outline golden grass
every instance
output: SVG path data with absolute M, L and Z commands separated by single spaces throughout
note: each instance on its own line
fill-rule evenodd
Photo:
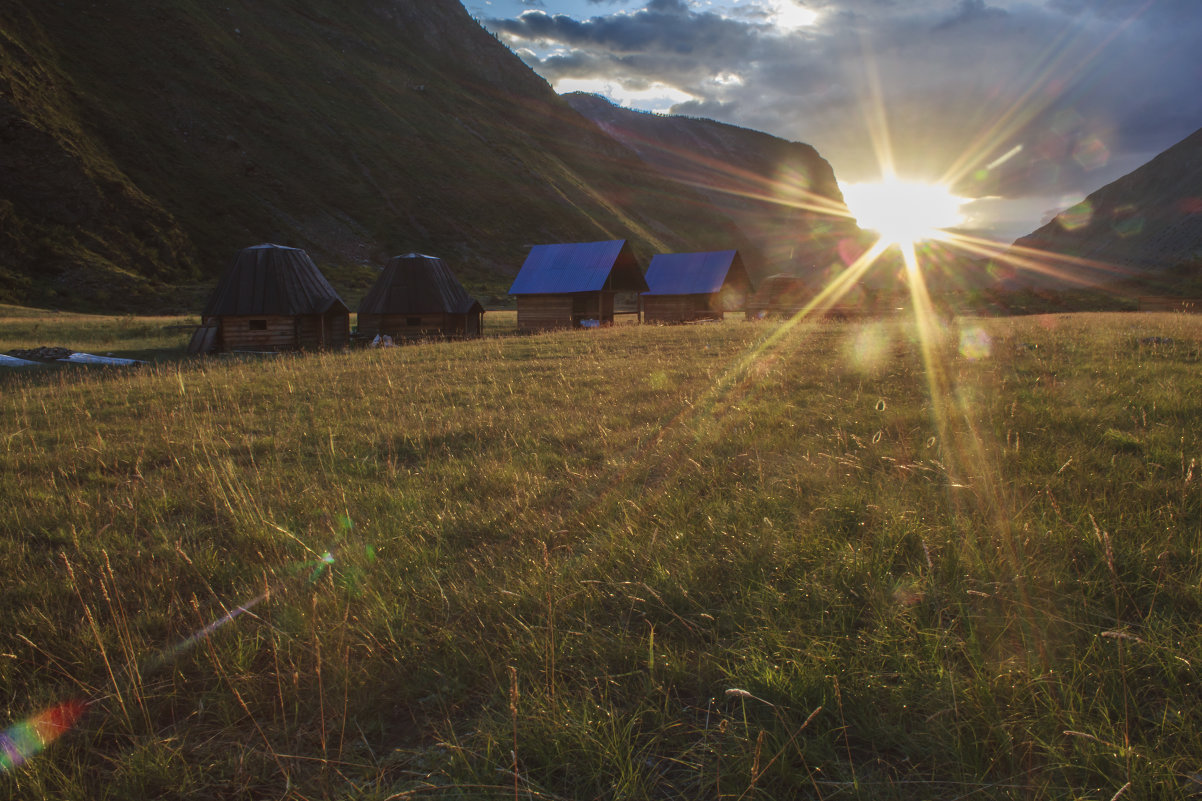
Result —
M 596 797 L 1048 798 L 1181 797 L 1191 790 L 1202 731 L 1196 718 L 1197 613 L 1202 610 L 1201 319 L 1131 314 L 946 321 L 930 330 L 925 362 L 919 333 L 906 318 L 872 322 L 634 327 L 272 358 L 167 361 L 140 371 L 72 371 L 3 378 L 0 535 L 12 580 L 0 589 L 8 622 L 0 636 L 0 684 L 12 722 L 73 697 L 89 701 L 91 711 L 56 744 L 0 777 L 0 793 L 24 796 L 214 797 Z

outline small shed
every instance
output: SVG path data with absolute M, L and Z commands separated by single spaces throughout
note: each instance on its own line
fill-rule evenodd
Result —
M 264 352 L 346 347 L 349 343 L 349 310 L 306 252 L 300 249 L 270 244 L 260 244 L 240 251 L 220 281 L 203 312 L 204 326 L 217 329 L 211 339 L 211 349 L 221 351 L 260 351 Z
M 612 324 L 614 319 L 614 295 L 619 292 L 642 292 L 648 289 L 640 268 L 626 240 L 614 240 L 588 243 L 537 245 L 532 248 L 508 293 L 517 297 L 518 327 L 525 329 L 548 329 Z
M 1202 313 L 1202 299 L 1198 298 L 1163 296 L 1140 296 L 1138 300 L 1138 310 L 1142 312 L 1167 312 Z
M 659 254 L 652 259 L 646 275 L 649 291 L 642 293 L 644 320 L 649 323 L 675 323 L 723 319 L 725 311 L 743 308 L 751 286 L 750 279 L 740 256 L 736 250 L 675 254 Z
M 755 319 L 772 316 L 791 316 L 802 310 L 813 298 L 815 294 L 801 278 L 793 275 L 781 273 L 764 278 L 754 295 L 747 301 L 745 313 L 748 319 Z
M 384 335 L 394 338 L 453 337 L 478 337 L 482 331 L 483 306 L 467 292 L 442 259 L 432 256 L 411 253 L 392 258 L 361 302 L 358 311 L 358 334 L 365 337 Z

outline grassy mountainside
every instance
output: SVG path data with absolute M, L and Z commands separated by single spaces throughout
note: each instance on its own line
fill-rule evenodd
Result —
M 841 266 L 840 242 L 861 242 L 865 238 L 846 208 L 832 168 L 810 145 L 784 140 L 768 134 L 710 120 L 644 113 L 618 107 L 600 96 L 575 92 L 564 97 L 576 109 L 660 171 L 685 185 L 694 187 L 712 208 L 731 218 L 757 247 L 756 265 L 759 276 L 783 271 L 818 280 L 831 265 Z
M 0 301 L 94 302 L 98 305 L 118 298 L 136 303 L 153 281 L 182 280 L 195 277 L 192 248 L 186 233 L 161 205 L 141 191 L 99 139 L 88 130 L 89 113 L 78 101 L 53 45 L 27 17 L 19 29 L 12 21 L 21 11 L 9 3 L 0 9 L 0 177 Z
M 546 241 L 629 237 L 644 258 L 659 250 L 744 245 L 730 222 L 690 201 L 691 190 L 660 177 L 570 108 L 539 78 L 470 18 L 456 0 L 371 0 L 348 7 L 328 0 L 235 0 L 215 5 L 192 0 L 120 5 L 15 0 L 0 7 L 1 162 L 12 179 L 0 183 L 0 282 L 2 299 L 69 305 L 138 304 L 137 290 L 212 277 L 243 246 L 268 240 L 307 248 L 320 263 L 351 264 L 412 250 L 436 253 L 451 262 L 474 291 L 503 291 L 525 254 L 525 245 Z M 95 287 L 124 287 L 97 299 Z
M 1137 169 L 1102 188 L 1015 244 L 1057 255 L 1099 262 L 1103 265 L 1117 265 L 1138 280 L 1170 284 L 1158 288 L 1167 292 L 1174 283 L 1192 283 L 1191 291 L 1197 291 L 1197 266 L 1202 260 L 1202 130 L 1199 130 Z M 1193 265 L 1183 272 L 1182 265 Z
M 0 727 L 87 710 L 59 739 L 14 768 L 0 752 L 0 798 L 646 799 L 699 798 L 951 799 L 1191 799 L 1198 787 L 1202 587 L 1202 317 L 1134 314 L 949 321 L 920 330 L 906 317 L 856 324 L 643 326 L 263 360 L 193 360 L 127 372 L 41 371 L 0 376 L 0 418 L 12 422 L 0 450 L 0 541 L 7 573 L 0 585 Z M 140 336 L 118 319 L 111 342 Z

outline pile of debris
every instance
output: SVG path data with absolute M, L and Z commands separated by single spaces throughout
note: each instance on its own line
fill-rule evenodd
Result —
M 101 356 L 73 351 L 67 348 L 43 346 L 30 349 L 11 349 L 7 355 L 0 354 L 0 365 L 11 367 L 22 367 L 50 363 L 65 363 L 101 366 L 132 366 L 148 364 L 144 361 L 110 356 Z
M 43 346 L 30 349 L 13 349 L 8 351 L 8 355 L 24 360 L 46 362 L 53 362 L 63 359 L 69 358 L 74 351 L 68 348 Z

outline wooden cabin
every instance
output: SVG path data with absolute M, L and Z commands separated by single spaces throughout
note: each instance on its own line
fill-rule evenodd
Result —
M 436 257 L 412 253 L 390 260 L 358 307 L 358 334 L 369 339 L 382 334 L 397 339 L 409 339 L 433 337 L 474 337 L 482 334 L 483 306 L 467 292 L 443 261 Z
M 271 352 L 301 350 L 344 348 L 349 344 L 349 310 L 304 250 L 270 244 L 263 244 L 241 250 L 225 273 L 204 310 L 201 331 L 208 329 L 208 334 L 199 338 L 198 350 Z
M 886 312 L 904 304 L 905 300 L 893 293 L 865 287 L 862 283 L 853 284 L 837 295 L 826 297 L 822 303 L 815 302 L 818 294 L 803 278 L 789 274 L 775 274 L 764 279 L 754 294 L 748 299 L 745 313 L 747 319 L 762 319 L 768 317 L 792 317 L 808 309 L 807 315 L 810 319 L 849 320 Z
M 1202 313 L 1202 299 L 1198 298 L 1175 297 L 1169 296 L 1140 296 L 1138 300 L 1138 310 L 1142 312 L 1165 312 Z
M 774 316 L 791 316 L 801 311 L 814 297 L 814 293 L 800 277 L 784 273 L 772 275 L 764 279 L 754 294 L 748 300 L 745 309 L 745 316 L 749 319 L 758 319 Z
M 612 325 L 615 313 L 614 295 L 620 292 L 643 292 L 648 288 L 638 264 L 626 240 L 570 244 L 539 245 L 532 248 L 508 293 L 517 297 L 518 327 L 529 330 Z
M 742 309 L 751 288 L 750 279 L 737 250 L 679 254 L 661 254 L 653 257 L 645 278 L 649 288 L 642 296 L 644 321 L 648 323 L 678 323 L 723 319 L 725 311 Z

